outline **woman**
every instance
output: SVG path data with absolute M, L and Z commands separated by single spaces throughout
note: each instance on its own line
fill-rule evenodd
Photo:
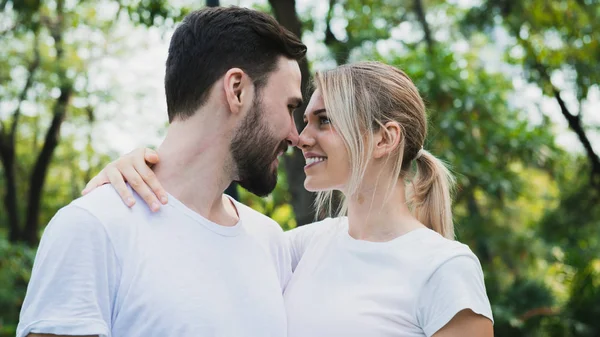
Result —
M 316 74 L 316 89 L 304 114 L 306 126 L 300 135 L 299 145 L 307 161 L 305 186 L 307 190 L 317 192 L 318 213 L 324 210 L 330 212 L 332 192 L 342 191 L 343 200 L 337 216 L 289 231 L 294 274 L 284 293 L 288 318 L 288 336 L 492 336 L 492 313 L 486 294 L 481 267 L 477 258 L 467 246 L 454 241 L 450 193 L 453 179 L 443 163 L 423 148 L 427 128 L 425 107 L 416 87 L 403 72 L 391 66 L 376 62 L 359 62 Z M 123 184 L 123 179 L 140 179 L 135 167 L 146 169 L 143 154 L 137 151 L 135 155 L 120 159 L 120 165 L 112 165 L 102 177 L 110 176 L 112 183 Z M 145 176 L 155 193 L 161 190 L 153 176 Z M 93 180 L 92 187 L 109 180 L 101 178 Z

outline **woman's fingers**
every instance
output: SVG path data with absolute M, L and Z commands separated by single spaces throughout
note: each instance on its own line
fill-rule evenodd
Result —
M 131 186 L 131 182 L 129 179 L 134 175 L 128 172 L 126 173 L 131 177 L 127 177 L 123 172 L 128 170 L 122 168 L 118 168 L 117 163 L 110 163 L 104 170 L 108 179 L 121 198 L 127 206 L 132 207 L 136 202 L 132 192 L 127 186 L 126 181 L 128 181 Z M 123 159 L 121 158 L 116 161 L 120 161 Z M 130 164 L 131 169 L 133 169 Z
M 101 171 L 87 183 L 84 189 L 81 193 L 85 195 L 94 189 L 104 184 L 109 183 L 109 180 L 104 169 Z
M 145 148 L 139 148 L 123 156 L 107 165 L 102 171 L 87 184 L 82 194 L 86 194 L 95 188 L 104 184 L 111 183 L 123 201 L 130 207 L 134 205 L 136 201 L 131 190 L 127 185 L 128 182 L 131 187 L 148 205 L 152 211 L 157 211 L 160 207 L 160 203 L 165 204 L 168 202 L 168 195 L 151 169 L 151 165 L 157 164 L 159 160 L 158 154 L 154 150 Z
M 167 193 L 162 186 L 158 180 L 155 174 L 149 166 L 143 161 L 135 161 L 134 166 L 144 183 L 151 191 L 154 197 L 147 196 L 149 197 L 142 196 L 147 203 L 152 207 L 151 204 L 156 201 L 158 201 L 163 204 L 166 204 L 168 201 Z M 147 193 L 147 191 L 144 187 L 143 193 Z M 139 193 L 141 192 L 135 190 Z

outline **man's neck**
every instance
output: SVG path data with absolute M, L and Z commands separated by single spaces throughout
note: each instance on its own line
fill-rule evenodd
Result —
M 225 140 L 223 135 L 216 132 L 219 128 L 197 130 L 197 123 L 185 122 L 171 123 L 165 139 L 157 151 L 161 161 L 153 169 L 164 188 L 172 195 L 188 207 L 208 219 L 219 224 L 229 226 L 234 225 L 238 220 L 235 209 L 227 198 L 223 198 L 223 191 L 232 183 L 233 170 L 230 158 L 229 141 Z

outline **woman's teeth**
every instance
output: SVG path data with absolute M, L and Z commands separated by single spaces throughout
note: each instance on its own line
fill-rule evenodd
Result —
M 309 165 L 314 163 L 319 162 L 326 160 L 326 157 L 313 157 L 309 158 L 306 158 L 306 165 Z

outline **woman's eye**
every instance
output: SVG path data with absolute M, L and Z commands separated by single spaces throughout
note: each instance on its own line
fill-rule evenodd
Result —
M 323 117 L 319 117 L 320 124 L 330 124 L 330 122 L 329 118 L 322 116 Z

